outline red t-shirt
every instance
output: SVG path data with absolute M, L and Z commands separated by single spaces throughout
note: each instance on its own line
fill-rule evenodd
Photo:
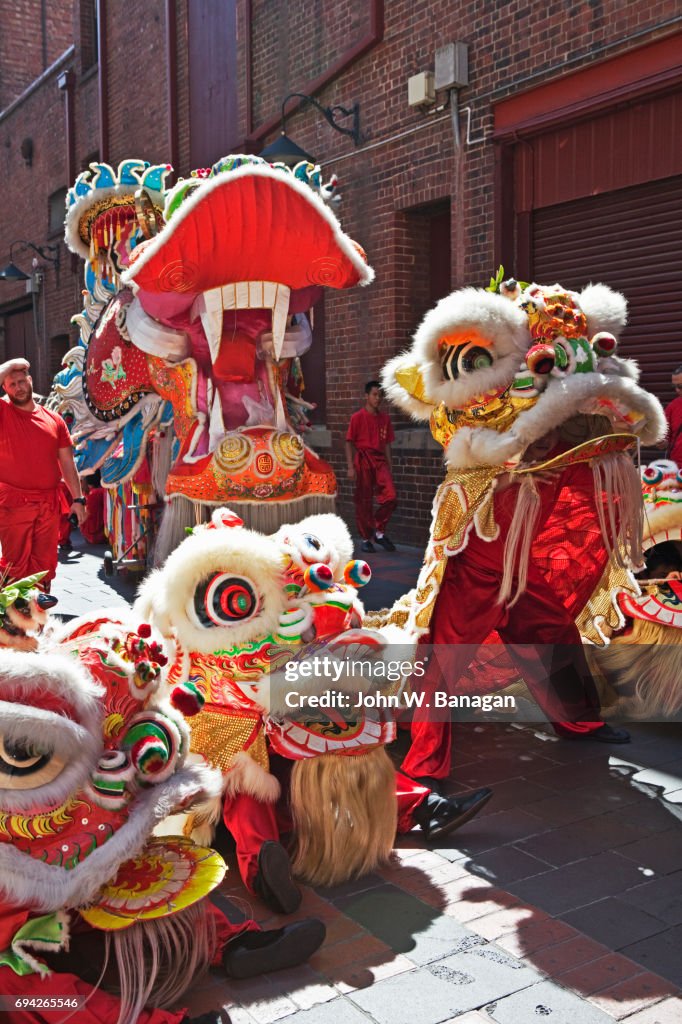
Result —
M 384 455 L 386 446 L 394 440 L 394 432 L 389 415 L 381 412 L 374 414 L 369 412 L 365 409 L 361 409 L 352 415 L 350 421 L 347 433 L 346 440 L 352 442 L 357 449 L 370 451 Z
M 7 400 L 0 398 L 0 483 L 24 490 L 43 491 L 56 489 L 61 479 L 61 470 L 58 458 L 59 448 L 71 447 L 72 443 L 65 423 L 61 416 L 36 404 L 32 411 L 21 410 Z
M 678 396 L 671 401 L 667 406 L 665 410 L 665 414 L 668 424 L 667 457 L 675 462 L 682 468 L 682 396 Z

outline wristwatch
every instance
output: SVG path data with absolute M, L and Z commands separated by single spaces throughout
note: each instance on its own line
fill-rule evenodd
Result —
M 73 499 L 72 504 L 80 504 L 84 506 L 86 505 L 86 499 L 83 497 L 78 497 Z

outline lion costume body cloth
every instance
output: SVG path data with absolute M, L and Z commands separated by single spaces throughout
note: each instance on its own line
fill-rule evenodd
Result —
M 390 620 L 422 639 L 447 647 L 436 652 L 449 689 L 473 685 L 493 688 L 484 653 L 464 684 L 459 681 L 474 652 L 459 651 L 456 646 L 500 642 L 525 646 L 510 649 L 516 677 L 521 672 L 549 718 L 569 724 L 585 719 L 585 728 L 598 726 L 598 700 L 582 658 L 576 623 L 611 556 L 621 567 L 641 564 L 642 508 L 639 478 L 631 453 L 640 443 L 653 444 L 666 432 L 663 412 L 657 400 L 638 385 L 636 364 L 616 357 L 617 336 L 627 320 L 625 298 L 603 285 L 592 285 L 577 294 L 558 285 L 521 287 L 509 281 L 500 294 L 469 287 L 444 299 L 423 319 L 411 349 L 388 363 L 382 376 L 388 396 L 416 419 L 429 421 L 433 436 L 445 448 L 446 477 L 435 496 L 430 536 L 417 586 L 391 610 Z M 449 773 L 449 743 L 434 757 L 408 758 L 403 767 L 407 774 L 444 776 Z M 570 680 L 569 662 L 579 669 L 580 686 Z M 564 663 L 557 662 L 557 644 L 564 649 Z

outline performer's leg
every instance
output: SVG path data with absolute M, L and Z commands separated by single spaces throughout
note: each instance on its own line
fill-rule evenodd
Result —
M 235 840 L 238 866 L 241 878 L 249 891 L 255 894 L 254 882 L 258 872 L 258 859 L 261 848 L 266 841 L 280 842 L 274 804 L 262 802 L 242 792 L 232 796 L 225 796 L 223 807 L 223 819 L 226 827 Z
M 506 624 L 500 627 L 501 637 L 510 644 L 509 653 L 537 703 L 547 715 L 557 732 L 583 734 L 603 728 L 599 700 L 595 684 L 588 667 L 580 634 L 571 615 L 558 599 L 542 574 L 531 570 L 525 592 L 509 610 Z
M 377 534 L 382 535 L 386 530 L 389 520 L 395 509 L 397 504 L 396 491 L 389 467 L 385 459 L 375 461 L 376 498 L 378 505 L 375 516 L 375 527 Z
M 30 574 L 30 570 L 34 524 L 41 504 L 23 504 L 16 507 L 0 506 L 0 545 L 2 549 L 2 556 L 0 560 L 0 574 L 10 580 L 20 579 Z
M 374 534 L 375 524 L 373 512 L 374 473 L 372 465 L 367 457 L 358 453 L 355 459 L 356 482 L 354 496 L 356 520 L 358 531 L 363 540 L 371 540 Z
M 60 520 L 60 514 L 56 503 L 44 502 L 37 506 L 39 511 L 34 523 L 32 541 L 32 549 L 29 561 L 29 573 L 44 571 L 47 573 L 40 586 L 48 592 L 51 581 L 55 578 L 58 559 L 58 551 Z
M 494 574 L 485 572 L 466 561 L 466 554 L 448 561 L 431 622 L 431 643 L 435 646 L 425 674 L 421 679 L 413 675 L 410 680 L 411 690 L 425 694 L 425 704 L 415 710 L 412 725 L 412 744 L 401 766 L 402 772 L 413 778 L 444 779 L 450 774 L 452 725 L 447 710 L 437 711 L 425 706 L 433 703 L 433 694 L 438 691 L 451 691 L 473 659 L 477 647 L 497 625 L 503 611 L 496 603 L 499 580 Z

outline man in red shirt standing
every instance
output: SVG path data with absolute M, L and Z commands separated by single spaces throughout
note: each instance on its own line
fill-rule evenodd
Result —
M 71 440 L 65 423 L 59 415 L 40 406 L 34 401 L 29 361 L 19 358 L 0 364 L 0 379 L 7 397 L 0 398 L 0 543 L 2 550 L 0 573 L 13 580 L 42 571 L 47 573 L 41 585 L 47 592 L 56 572 L 60 520 L 59 485 L 63 478 L 73 498 L 71 509 L 80 524 L 86 516 L 85 501 L 73 457 Z
M 389 519 L 396 506 L 396 493 L 391 474 L 391 458 L 390 445 L 394 438 L 394 431 L 388 414 L 379 411 L 382 395 L 380 382 L 373 380 L 365 385 L 366 406 L 352 415 L 346 437 L 346 453 L 349 479 L 355 481 L 355 502 L 357 527 L 363 542 L 361 546 L 362 551 L 371 552 L 375 550 L 373 541 L 388 551 L 395 551 L 395 546 L 385 532 Z M 374 503 L 375 493 L 378 505 L 374 514 Z
M 682 467 L 682 364 L 673 371 L 672 378 L 672 383 L 677 396 L 665 407 L 665 415 L 668 423 L 667 458 L 677 463 L 678 467 Z

